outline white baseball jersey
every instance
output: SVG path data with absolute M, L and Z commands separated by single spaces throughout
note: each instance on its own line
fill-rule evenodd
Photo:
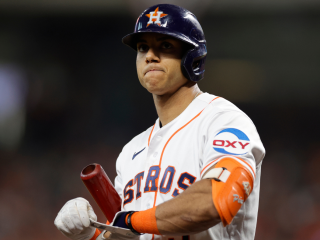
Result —
M 206 171 L 225 156 L 232 156 L 250 171 L 255 180 L 253 190 L 246 202 L 242 204 L 241 208 L 231 223 L 225 227 L 221 223 L 205 231 L 192 235 L 180 237 L 163 236 L 148 234 L 141 235 L 140 239 L 173 239 L 177 240 L 210 239 L 220 240 L 229 239 L 254 239 L 257 217 L 259 196 L 261 165 L 265 152 L 259 136 L 253 123 L 247 115 L 230 102 L 222 98 L 207 93 L 203 93 L 194 100 L 190 104 L 179 116 L 166 125 L 160 128 L 158 118 L 154 125 L 131 140 L 123 149 L 117 160 L 116 166 L 117 174 L 115 181 L 115 187 L 122 199 L 122 210 L 145 210 L 169 200 L 180 194 L 193 183 L 200 180 Z

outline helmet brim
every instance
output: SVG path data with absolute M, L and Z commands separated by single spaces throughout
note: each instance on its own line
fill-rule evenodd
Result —
M 133 33 L 127 35 L 122 38 L 122 42 L 126 45 L 137 51 L 137 37 L 143 33 L 157 33 L 167 35 L 175 38 L 193 46 L 193 47 L 197 47 L 198 45 L 197 43 L 190 40 L 189 38 L 182 34 L 174 31 L 168 31 L 167 29 L 163 30 L 162 29 L 156 30 L 152 29 L 154 30 L 147 31 L 149 30 L 145 30 Z

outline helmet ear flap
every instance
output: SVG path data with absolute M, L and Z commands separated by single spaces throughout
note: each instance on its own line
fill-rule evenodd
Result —
M 207 51 L 205 45 L 199 45 L 198 47 L 188 50 L 182 58 L 181 63 L 181 69 L 184 76 L 188 79 L 192 81 L 197 82 L 203 79 L 205 70 L 204 69 L 205 65 L 205 61 L 207 53 Z

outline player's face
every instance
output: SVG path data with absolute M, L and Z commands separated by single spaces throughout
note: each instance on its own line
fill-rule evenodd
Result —
M 141 34 L 137 42 L 137 57 L 136 61 L 138 77 L 141 84 L 151 93 L 158 95 L 172 94 L 178 90 L 181 86 L 185 85 L 188 81 L 183 75 L 181 69 L 181 59 L 187 48 L 187 45 L 176 39 L 166 35 L 155 33 L 145 33 Z

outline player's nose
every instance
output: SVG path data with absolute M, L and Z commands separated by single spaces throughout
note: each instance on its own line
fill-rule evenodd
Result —
M 146 63 L 159 62 L 160 60 L 160 59 L 157 52 L 152 48 L 149 48 L 149 49 L 146 55 Z

